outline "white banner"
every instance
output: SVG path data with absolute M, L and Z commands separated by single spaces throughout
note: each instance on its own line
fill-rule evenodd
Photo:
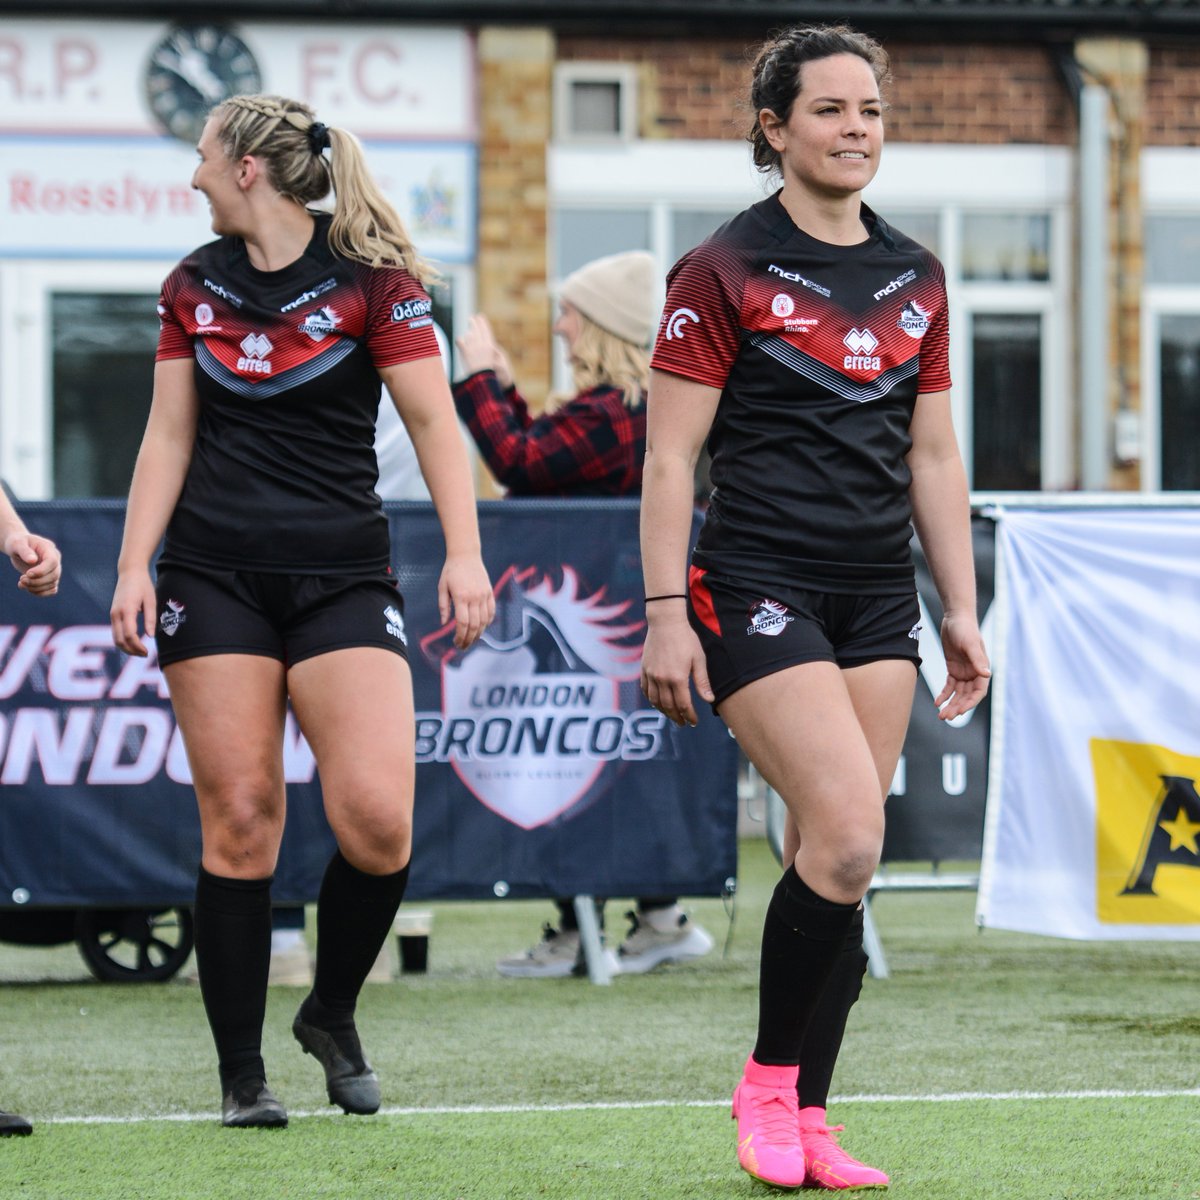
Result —
M 977 917 L 981 925 L 1073 938 L 1200 940 L 1200 518 L 1200 509 L 1001 512 L 997 532 L 998 669 L 994 699 L 987 819 Z

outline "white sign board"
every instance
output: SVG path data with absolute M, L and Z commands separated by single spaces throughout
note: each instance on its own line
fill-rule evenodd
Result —
M 0 256 L 11 258 L 177 258 L 213 237 L 206 200 L 189 186 L 196 160 L 194 152 L 173 140 L 155 137 L 0 137 Z M 370 170 L 400 214 L 421 255 L 446 262 L 466 262 L 474 259 L 475 215 L 475 147 L 469 144 L 408 144 L 388 142 L 364 145 Z
M 364 25 L 291 25 L 248 23 L 229 27 L 256 62 L 263 91 L 285 95 L 312 105 L 325 123 L 345 127 L 365 139 L 474 140 L 474 45 L 463 28 L 424 28 L 383 21 Z M 148 133 L 161 131 L 147 103 L 148 71 L 152 57 L 172 28 L 168 23 L 117 19 L 60 19 L 6 18 L 0 28 L 0 132 L 50 132 Z

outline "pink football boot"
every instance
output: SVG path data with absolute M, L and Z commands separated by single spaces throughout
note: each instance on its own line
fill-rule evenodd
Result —
M 747 1059 L 743 1077 L 733 1094 L 732 1115 L 737 1121 L 737 1152 L 739 1164 L 750 1175 L 766 1183 L 783 1188 L 798 1188 L 805 1182 L 805 1157 L 799 1134 L 799 1115 L 796 1089 L 798 1073 L 797 1066 L 767 1066 L 757 1063 L 752 1056 Z
M 843 1126 L 827 1126 L 825 1108 L 811 1107 L 799 1111 L 799 1135 L 802 1144 L 809 1184 L 832 1190 L 857 1190 L 873 1188 L 887 1188 L 890 1180 L 885 1173 L 855 1159 L 840 1147 L 834 1135 L 842 1130 Z

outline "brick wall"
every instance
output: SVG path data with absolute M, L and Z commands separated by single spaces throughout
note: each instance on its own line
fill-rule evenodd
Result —
M 1072 144 L 1076 123 L 1071 103 L 1047 48 L 1009 45 L 909 44 L 889 43 L 894 79 L 888 91 L 887 137 L 895 142 L 991 144 Z M 725 139 L 742 137 L 751 120 L 746 96 L 757 42 L 707 39 L 672 41 L 563 37 L 558 44 L 558 61 L 614 61 L 638 65 L 641 88 L 641 136 L 649 138 Z
M 534 400 L 547 392 L 551 373 L 549 328 L 550 310 L 547 281 L 547 212 L 546 147 L 551 135 L 551 84 L 554 54 L 554 40 L 545 30 L 485 29 L 479 34 L 480 111 L 477 306 L 491 321 L 498 341 L 508 353 L 519 383 Z M 489 473 L 481 466 L 477 477 L 482 495 L 496 495 Z
M 1146 144 L 1156 146 L 1180 146 L 1195 147 L 1200 144 L 1200 46 L 1180 48 L 1151 47 L 1146 84 Z

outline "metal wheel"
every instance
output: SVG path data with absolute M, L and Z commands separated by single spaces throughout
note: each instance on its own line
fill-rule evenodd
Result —
M 134 909 L 82 909 L 77 914 L 75 931 L 78 950 L 94 976 L 103 982 L 159 982 L 171 978 L 185 963 L 194 945 L 192 912 L 184 906 L 160 910 Z

